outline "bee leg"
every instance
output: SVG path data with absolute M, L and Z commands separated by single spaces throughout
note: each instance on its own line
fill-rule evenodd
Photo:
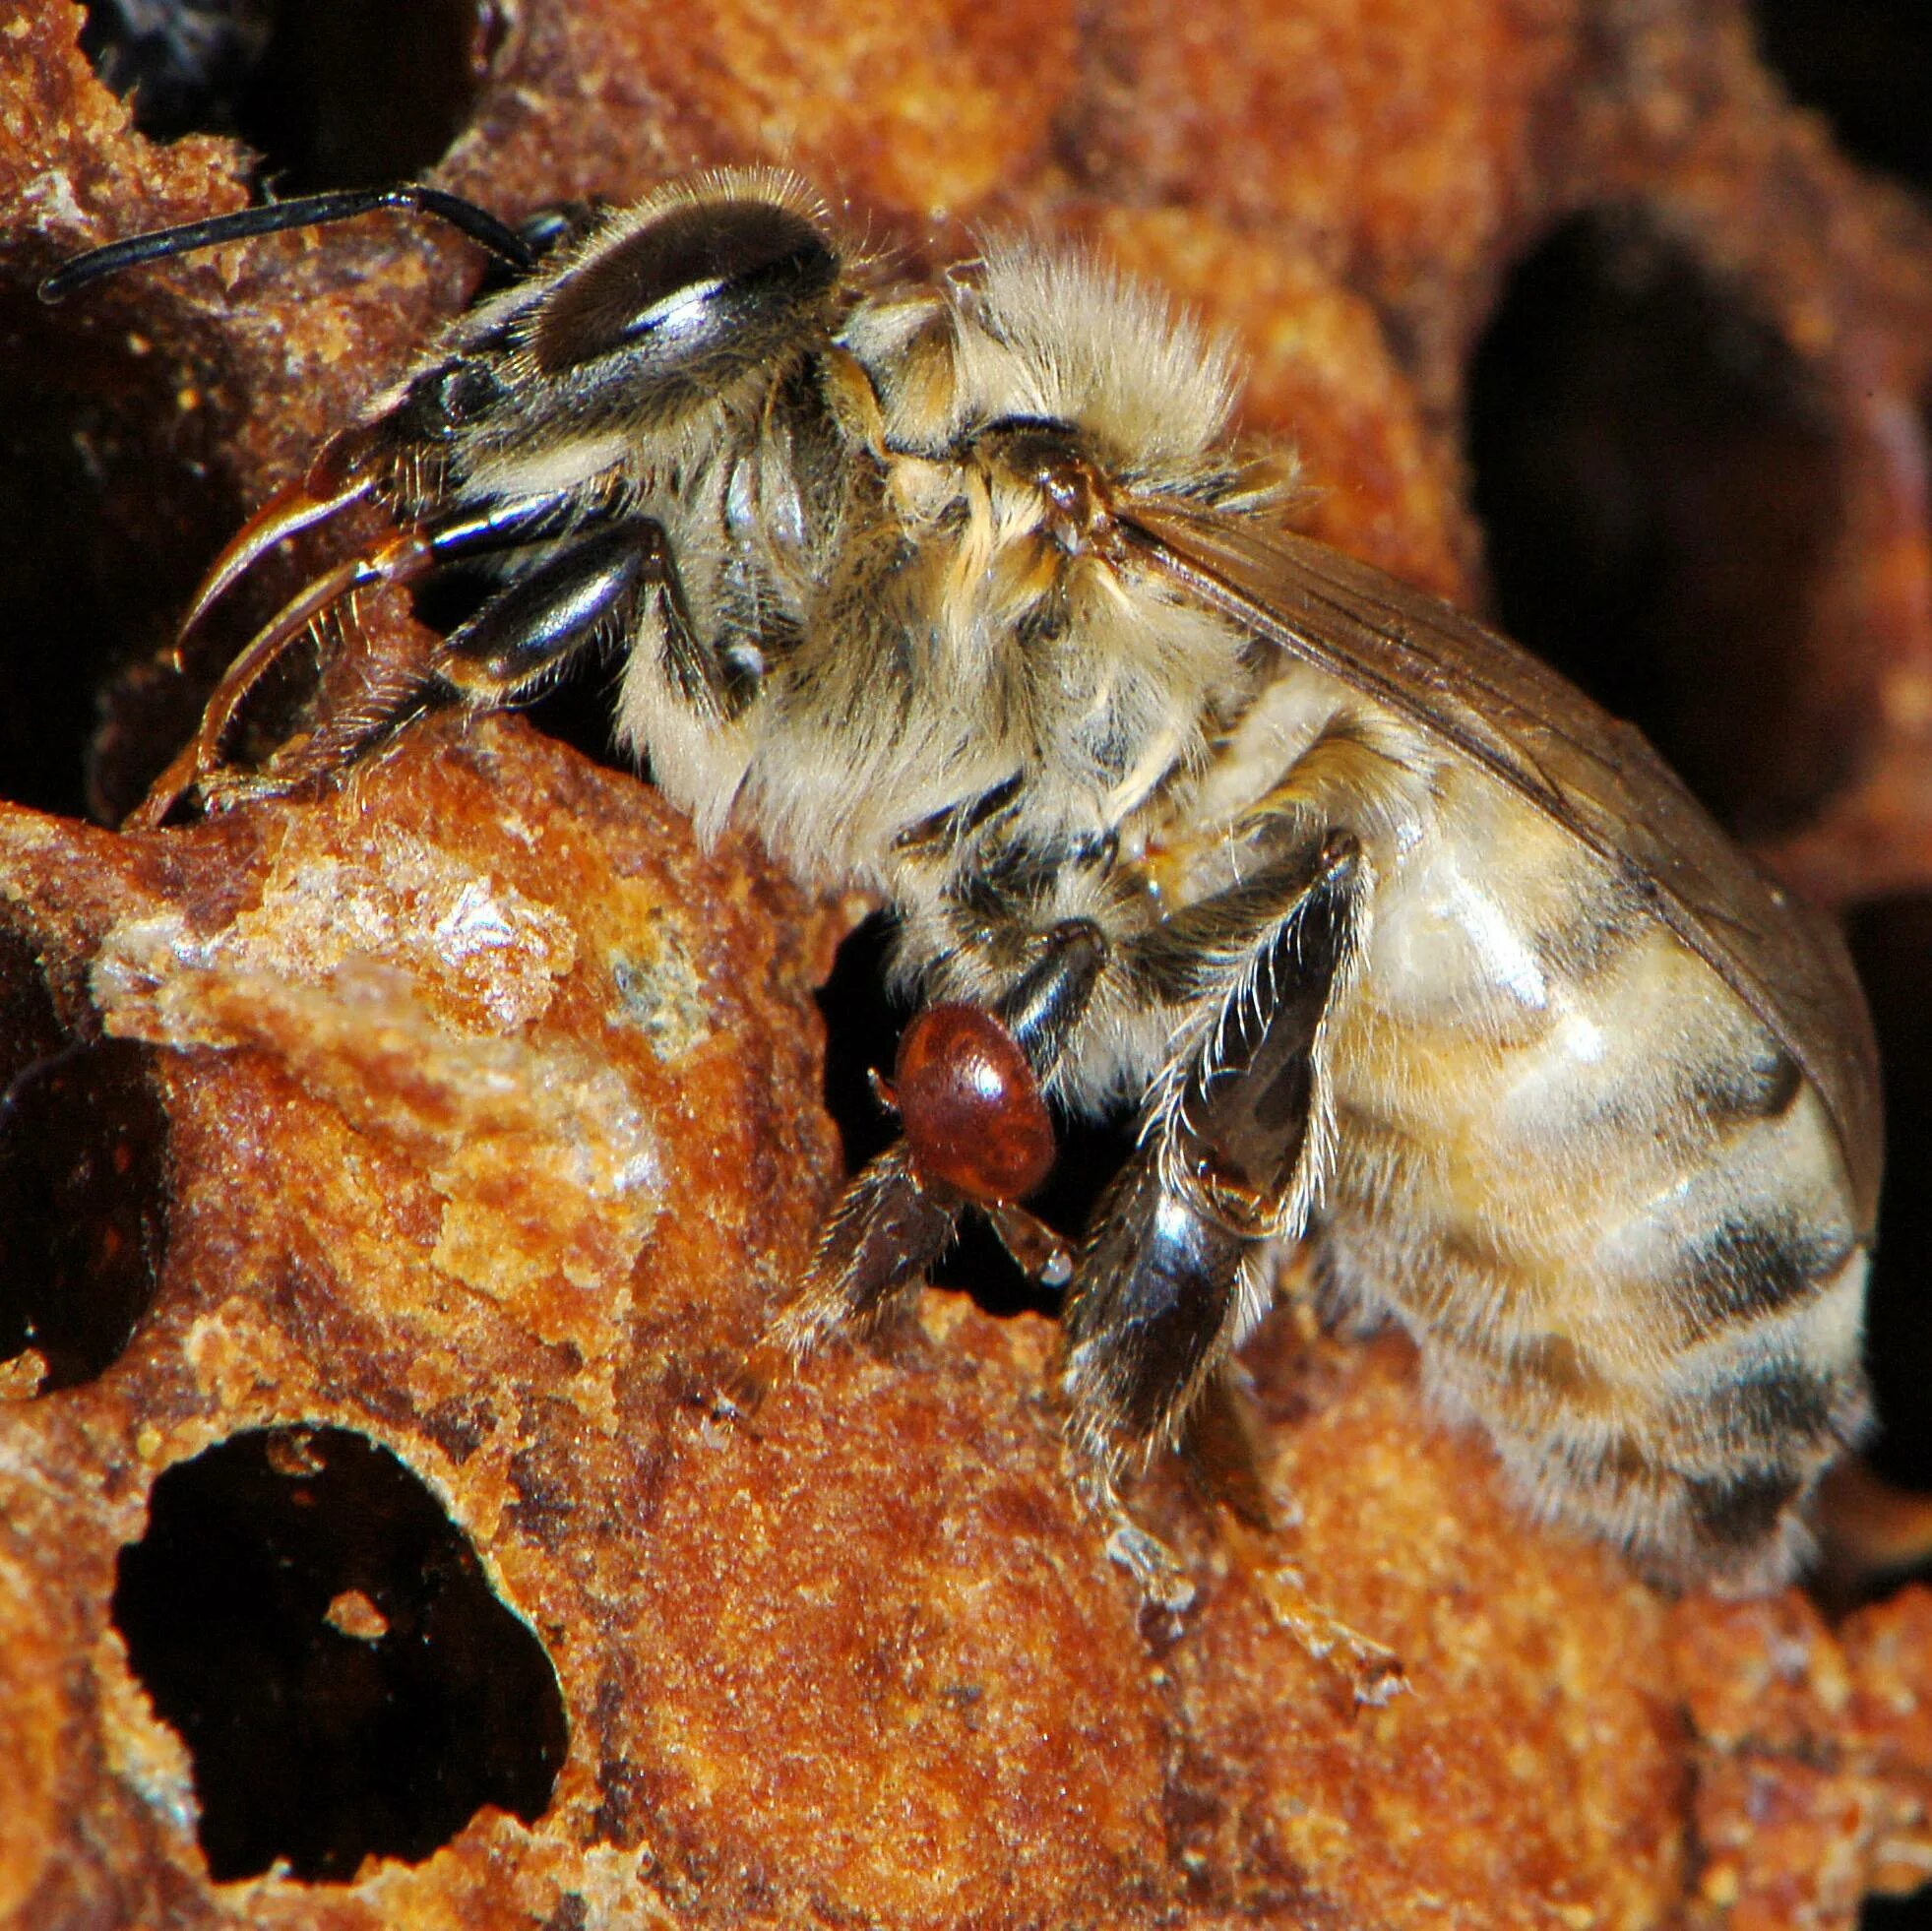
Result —
M 1359 860 L 1353 840 L 1336 835 L 1177 914 L 1146 939 L 1129 966 L 1172 992 L 1201 993 L 1193 1041 L 1154 1091 L 1141 1145 L 1097 1208 L 1068 1306 L 1066 1381 L 1077 1441 L 1102 1464 L 1117 1468 L 1161 1441 L 1171 1442 L 1211 1372 L 1267 1304 L 1270 1244 L 1299 1235 L 1321 1177 L 1327 1139 L 1317 1050 L 1331 992 L 1352 947 Z
M 581 651 L 609 634 L 631 611 L 637 598 L 648 590 L 674 599 L 676 577 L 665 534 L 654 521 L 633 518 L 568 536 L 557 552 L 496 593 L 442 644 L 430 661 L 430 700 L 456 702 L 471 710 L 496 710 L 530 694 Z
M 1262 1445 L 1250 1392 L 1237 1367 L 1231 1365 L 1210 1379 L 1189 1416 L 1186 1441 L 1189 1472 L 1222 1512 L 1219 1536 L 1232 1570 L 1246 1581 L 1271 1620 L 1316 1661 L 1328 1664 L 1340 1676 L 1357 1706 L 1380 1707 L 1408 1687 L 1402 1665 L 1397 1653 L 1339 1619 L 1309 1592 L 1300 1568 L 1280 1561 L 1279 1530 L 1299 1525 L 1299 1511 L 1278 1509 L 1263 1473 Z
M 1070 1402 L 1069 1433 L 1078 1484 L 1108 1529 L 1107 1555 L 1132 1574 L 1149 1605 L 1177 1613 L 1191 1602 L 1194 1591 L 1178 1559 L 1130 1516 L 1117 1487 L 1131 1461 L 1177 1432 L 1187 1406 L 1231 1341 L 1242 1304 L 1254 1301 L 1261 1288 L 1267 1240 L 1243 1236 L 1162 1184 L 1156 1149 L 1145 1145 L 1119 1173 L 1101 1200 L 1076 1269 L 1064 1319 L 1064 1384 Z
M 1342 1679 L 1355 1705 L 1380 1708 L 1409 1688 L 1404 1666 L 1398 1653 L 1338 1618 L 1310 1592 L 1300 1569 L 1278 1561 L 1278 1550 L 1251 1526 L 1237 1519 L 1223 1524 L 1223 1539 L 1235 1568 L 1249 1580 L 1270 1620 L 1316 1662 L 1327 1664 Z
M 332 438 L 302 477 L 275 494 L 248 520 L 218 554 L 200 585 L 165 656 L 176 671 L 185 668 L 187 640 L 215 602 L 264 555 L 282 541 L 336 516 L 351 504 L 374 494 L 377 479 L 369 469 L 357 470 L 338 457 L 348 441 L 347 435 Z
M 502 708 L 530 693 L 578 653 L 621 627 L 647 588 L 670 598 L 674 580 L 666 544 L 658 525 L 632 519 L 572 532 L 553 555 L 495 593 L 478 612 L 441 644 L 424 668 L 377 667 L 359 700 L 332 708 L 300 748 L 268 782 L 276 791 L 373 756 L 423 715 L 452 706 L 482 712 Z M 520 538 L 488 531 L 459 549 L 416 538 L 433 562 L 554 538 L 527 531 Z M 218 761 L 215 747 L 232 705 L 218 715 L 218 698 L 198 736 L 193 777 L 209 792 L 206 775 Z M 306 623 L 340 572 L 323 581 L 285 613 Z M 244 778 L 237 786 L 213 786 L 246 792 L 260 786 Z M 387 581 L 408 581 L 399 572 L 386 572 Z M 279 618 L 282 643 L 289 632 Z
M 1103 1196 L 1076 1270 L 1066 1312 L 1064 1385 L 1070 1403 L 1069 1433 L 1090 1492 L 1115 1526 L 1114 1543 L 1137 1574 L 1158 1573 L 1149 1552 L 1125 1532 L 1116 1484 L 1131 1463 L 1177 1439 L 1189 1410 L 1223 1359 L 1265 1310 L 1273 1286 L 1273 1245 L 1301 1233 L 1323 1174 L 1328 1139 L 1320 1057 L 1322 1020 L 1353 946 L 1360 858 L 1353 839 L 1336 834 L 1290 853 L 1226 892 L 1178 913 L 1148 938 L 1128 967 L 1170 996 L 1197 1001 L 1194 1039 L 1153 1095 L 1141 1147 Z
M 1186 1419 L 1186 1471 L 1205 1501 L 1226 1512 L 1224 1540 L 1235 1565 L 1257 1579 L 1268 1565 L 1254 1552 L 1268 1548 L 1277 1526 L 1277 1511 L 1262 1474 L 1252 1417 L 1237 1396 L 1229 1374 L 1211 1375 Z M 1119 1494 L 1114 1471 L 1090 1453 L 1079 1457 L 1075 1485 L 1107 1526 L 1106 1556 L 1133 1576 L 1146 1608 L 1167 1616 L 1179 1617 L 1192 1606 L 1198 1590 L 1185 1566 L 1165 1544 L 1136 1522 Z
M 1188 1476 L 1205 1498 L 1261 1537 L 1275 1536 L 1284 1520 L 1263 1473 L 1263 1448 L 1251 1391 L 1240 1365 L 1232 1363 L 1209 1378 L 1188 1416 L 1183 1446 Z M 1284 1514 L 1288 1522 L 1298 1521 L 1298 1511 L 1291 1507 Z
M 434 673 L 411 672 L 370 685 L 360 702 L 337 708 L 279 772 L 228 773 L 222 752 L 238 713 L 267 671 L 297 638 L 370 585 L 409 586 L 452 561 L 556 540 L 556 523 L 566 499 L 552 497 L 467 517 L 433 529 L 405 529 L 313 580 L 258 632 L 230 662 L 208 702 L 195 736 L 159 777 L 129 822 L 142 828 L 161 825 L 187 793 L 198 788 L 210 803 L 276 793 L 364 754 L 371 733 L 385 737 L 452 693 Z M 218 559 L 181 634 L 268 543 L 332 512 L 317 495 L 296 491 L 284 512 L 273 504 L 261 514 L 259 537 Z M 344 503 L 365 492 L 353 487 L 341 497 Z
M 353 558 L 316 579 L 272 618 L 233 658 L 210 698 L 194 737 L 160 775 L 128 821 L 135 828 L 156 828 L 165 822 L 186 793 L 197 788 L 212 797 L 210 782 L 223 768 L 223 747 L 240 708 L 283 652 L 315 622 L 360 587 L 377 582 L 406 584 L 421 576 L 430 561 L 429 543 L 415 532 L 401 532 L 369 555 Z M 221 787 L 228 795 L 247 789 L 247 779 Z
M 418 442 L 432 445 L 448 437 L 477 405 L 466 406 L 461 364 L 434 378 L 421 378 L 411 389 L 425 391 L 422 403 L 403 405 L 380 418 L 341 431 L 322 445 L 302 476 L 271 497 L 227 543 L 209 568 L 179 627 L 167 656 L 175 670 L 185 669 L 188 640 L 217 601 L 267 553 L 285 540 L 326 522 L 356 502 L 375 499 L 395 507 L 394 469 L 413 446 L 417 464 L 423 460 Z M 552 519 L 567 497 L 555 496 L 453 523 L 428 533 L 410 529 L 408 537 L 428 541 L 431 563 L 505 545 L 532 524 Z
M 1044 933 L 1042 956 L 995 1006 L 995 1017 L 1010 1030 L 1042 1084 L 1052 1076 L 1069 1038 L 1083 1015 L 1109 957 L 1108 942 L 1098 925 L 1088 919 L 1068 919 Z
M 1072 1245 L 1045 1221 L 1014 1202 L 981 1203 L 981 1209 L 1006 1254 L 1024 1274 L 1041 1287 L 1057 1290 L 1066 1286 L 1072 1278 L 1075 1258 Z
M 921 1170 L 919 1136 L 909 1133 L 880 1154 L 849 1182 L 826 1220 L 800 1291 L 775 1324 L 772 1340 L 793 1357 L 803 1357 L 836 1331 L 866 1328 L 918 1287 L 954 1236 L 960 1215 L 970 1205 L 986 1211 L 1021 1266 L 1034 1265 L 1043 1279 L 1070 1272 L 1067 1250 L 1038 1221 L 999 1195 L 989 1195 L 952 1164 L 932 1160 Z M 1049 1076 L 1109 956 L 1104 936 L 1090 920 L 1068 920 L 1044 933 L 1041 956 L 997 1006 L 991 1018 L 1012 1036 L 1037 1084 Z

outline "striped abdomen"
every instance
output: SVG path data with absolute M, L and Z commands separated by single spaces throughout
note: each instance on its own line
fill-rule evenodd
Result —
M 1599 861 L 1528 807 L 1476 774 L 1450 772 L 1412 843 L 1380 846 L 1363 953 L 1330 1037 L 1338 1152 L 1323 1222 L 1333 1277 L 1353 1300 L 1393 1310 L 1420 1342 L 1431 1387 L 1488 1426 L 1511 1471 L 1541 1511 L 1617 1541 L 1659 1576 L 1757 1586 L 1785 1574 L 1803 1544 L 1795 1507 L 1865 1418 L 1860 1353 L 1866 1241 L 1838 1141 L 1820 1096 L 1768 1028 Z

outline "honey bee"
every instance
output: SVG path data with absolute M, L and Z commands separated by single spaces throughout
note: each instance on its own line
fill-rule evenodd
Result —
M 217 561 L 187 624 L 280 540 L 369 499 L 394 532 L 311 583 L 234 659 L 193 740 L 136 816 L 157 826 L 192 796 L 211 810 L 356 765 L 428 711 L 512 704 L 576 654 L 614 640 L 625 654 L 616 730 L 707 840 L 735 818 L 808 883 L 868 886 L 897 913 L 895 978 L 921 1001 L 895 1081 L 907 1134 L 848 1182 L 777 1339 L 796 1354 L 914 1294 L 965 1213 L 984 1211 L 1036 1273 L 1066 1281 L 1062 1388 L 1076 1459 L 1108 1509 L 1133 1464 L 1171 1440 L 1268 1305 L 1282 1245 L 1312 1238 L 1336 1307 L 1408 1331 L 1438 1402 L 1480 1423 L 1533 1510 L 1612 1542 L 1663 1581 L 1752 1589 L 1783 1579 L 1806 1550 L 1802 1505 L 1867 1416 L 1860 1329 L 1881 1156 L 1875 1049 L 1858 988 L 1837 936 L 1751 866 L 1642 739 L 1525 653 L 1445 604 L 1286 529 L 1294 466 L 1227 438 L 1237 375 L 1227 350 L 1091 257 L 1010 238 L 927 280 L 871 256 L 793 175 L 742 168 L 673 182 L 635 204 L 520 230 L 420 187 L 283 204 L 96 250 L 51 279 L 50 298 L 125 265 L 400 201 L 455 221 L 512 268 Z M 377 679 L 253 770 L 229 759 L 239 712 L 267 666 L 363 584 L 418 582 L 458 563 L 491 572 L 488 597 L 405 678 Z M 1018 1205 L 1052 1160 L 1051 1103 L 1077 1114 L 1135 1108 L 1140 1138 L 1077 1248 L 1061 1245 Z

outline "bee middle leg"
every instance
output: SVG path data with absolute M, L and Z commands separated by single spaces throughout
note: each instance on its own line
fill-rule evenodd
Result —
M 800 1290 L 774 1327 L 774 1345 L 797 1358 L 835 1332 L 862 1329 L 881 1319 L 901 1298 L 917 1290 L 954 1236 L 960 1216 L 969 1206 L 985 1213 L 1016 1261 L 1049 1284 L 1063 1283 L 1072 1259 L 1041 1225 L 1011 1200 L 943 1183 L 922 1169 L 914 1123 L 907 1120 L 908 1131 L 851 1179 L 828 1216 Z M 1041 955 L 991 1014 L 1024 1055 L 1035 1088 L 1049 1077 L 1106 964 L 1110 949 L 1099 927 L 1081 918 L 1054 925 L 1043 935 Z

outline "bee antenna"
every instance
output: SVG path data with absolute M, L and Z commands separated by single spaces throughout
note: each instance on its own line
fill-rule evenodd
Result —
M 537 256 L 524 237 L 486 210 L 459 196 L 413 182 L 383 187 L 336 191 L 266 204 L 226 215 L 132 236 L 79 255 L 41 281 L 38 291 L 41 301 L 54 304 L 81 287 L 129 268 L 273 232 L 330 224 L 386 208 L 408 209 L 445 221 L 518 270 L 532 269 Z

